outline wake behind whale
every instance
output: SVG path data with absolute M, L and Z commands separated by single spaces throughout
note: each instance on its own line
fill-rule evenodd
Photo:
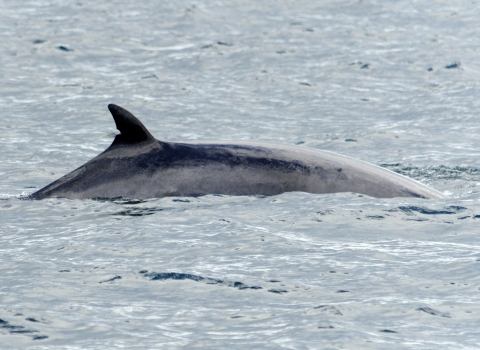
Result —
M 200 196 L 210 194 L 241 195 L 276 195 L 286 192 L 299 191 L 319 194 L 343 192 L 353 192 L 379 198 L 406 197 L 433 198 L 444 198 L 441 193 L 418 182 L 378 166 L 335 153 L 300 147 L 269 143 L 243 142 L 176 143 L 157 141 L 136 117 L 121 107 L 111 104 L 108 107 L 120 132 L 108 149 L 82 166 L 31 195 L 31 199 L 42 199 L 50 197 L 63 197 L 75 199 L 124 197 L 141 199 L 172 196 Z

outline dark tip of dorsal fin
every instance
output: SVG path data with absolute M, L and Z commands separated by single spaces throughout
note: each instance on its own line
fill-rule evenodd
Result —
M 117 128 L 122 134 L 117 136 L 116 141 L 119 141 L 127 143 L 137 143 L 149 140 L 155 140 L 155 139 L 144 126 L 133 114 L 121 107 L 113 104 L 109 104 L 108 107 L 114 119 Z

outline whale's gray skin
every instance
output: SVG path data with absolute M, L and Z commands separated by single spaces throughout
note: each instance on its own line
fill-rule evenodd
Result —
M 31 195 L 31 199 L 43 199 L 49 197 L 63 197 L 75 199 L 102 197 L 123 197 L 140 199 L 171 196 L 200 196 L 210 194 L 241 195 L 275 195 L 286 192 L 297 191 L 316 193 L 354 192 L 380 198 L 402 197 L 443 198 L 441 193 L 420 183 L 390 171 L 368 163 L 335 153 L 299 147 L 265 143 L 241 142 L 189 143 L 170 143 L 156 140 L 136 117 L 123 108 L 112 104 L 108 107 L 120 132 L 107 150 L 77 169 Z

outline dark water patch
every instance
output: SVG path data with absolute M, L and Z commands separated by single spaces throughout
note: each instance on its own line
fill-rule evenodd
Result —
M 40 340 L 48 338 L 48 336 L 44 335 L 33 335 L 31 334 L 34 333 L 38 333 L 38 331 L 36 330 L 27 328 L 23 326 L 18 325 L 14 325 L 2 319 L 0 319 L 0 330 L 6 331 L 10 334 L 15 335 L 32 335 L 32 339 L 33 340 Z M 31 322 L 40 322 L 33 318 L 28 318 L 25 320 L 27 320 Z
M 256 290 L 263 289 L 262 287 L 258 286 L 247 286 L 246 290 L 247 289 L 249 289 Z M 241 287 L 240 289 L 242 289 Z
M 116 216 L 127 216 L 136 217 L 152 215 L 158 212 L 165 210 L 164 208 L 128 208 L 128 209 L 113 213 L 109 215 Z
M 336 293 L 350 293 L 350 291 L 346 290 L 340 290 L 336 291 Z
M 357 142 L 357 140 L 356 139 L 348 138 L 344 140 L 346 141 L 344 142 Z
M 460 62 L 455 62 L 451 64 L 450 64 L 444 67 L 447 69 L 452 69 L 459 68 L 461 64 Z
M 202 282 L 206 284 L 213 285 L 221 285 L 229 287 L 236 288 L 240 290 L 244 290 L 249 289 L 255 290 L 264 289 L 259 286 L 249 286 L 241 282 L 216 279 L 189 274 L 168 272 L 170 273 L 162 273 L 150 272 L 149 274 L 147 270 L 143 270 L 139 272 L 144 275 L 144 277 L 150 278 L 151 281 L 155 281 L 178 280 L 191 280 L 197 282 Z
M 369 69 L 370 65 L 371 64 L 367 63 L 365 64 L 364 64 L 359 68 L 364 69 Z
M 114 277 L 104 281 L 98 282 L 101 283 L 105 283 L 114 282 L 116 280 L 122 279 L 122 277 L 120 276 L 114 276 Z
M 37 336 L 33 336 L 32 340 L 43 340 L 48 338 L 48 336 L 44 335 L 35 335 Z
M 9 322 L 2 319 L 0 319 L 0 329 L 2 329 L 6 330 L 11 334 L 26 334 L 38 332 L 38 331 L 30 329 L 25 328 L 24 326 L 14 325 L 10 324 Z
M 173 199 L 172 202 L 177 202 L 186 203 L 190 203 L 190 200 L 184 199 Z
M 236 319 L 243 318 L 246 316 L 233 316 L 229 318 Z
M 343 316 L 343 315 L 336 307 L 329 305 L 320 305 L 316 307 L 314 307 L 314 309 L 329 313 L 334 315 Z
M 37 39 L 33 41 L 33 44 L 41 44 L 47 41 L 42 39 L 41 39 Z
M 430 67 L 426 70 L 430 72 L 434 70 L 432 69 L 434 68 Z
M 62 273 L 69 272 L 71 271 L 67 269 L 63 270 L 59 270 L 58 272 Z
M 29 317 L 25 319 L 26 321 L 33 322 L 39 322 L 41 321 L 34 319 L 36 318 Z
M 146 200 L 136 199 L 120 198 L 118 198 L 111 201 L 117 204 L 130 205 L 135 205 L 144 203 L 148 202 Z
M 472 216 L 462 216 L 457 218 L 459 220 L 464 220 L 471 217 Z
M 284 50 L 279 50 L 275 52 L 278 54 L 284 54 L 287 52 Z
M 272 279 L 273 280 L 269 280 L 266 282 L 275 283 L 280 283 L 281 281 L 280 280 L 276 280 Z
M 281 289 L 269 289 L 268 292 L 279 294 L 281 295 L 288 292 L 287 290 Z
M 217 43 L 218 45 L 227 46 L 233 46 L 233 44 L 226 42 L 222 41 L 218 41 Z
M 319 329 L 333 329 L 335 328 L 331 325 L 327 326 L 320 326 L 316 327 Z
M 140 79 L 158 79 L 158 77 L 154 74 L 149 74 L 151 75 L 144 76 Z
M 443 317 L 447 318 L 451 318 L 451 315 L 448 313 L 444 313 L 434 309 L 427 307 L 422 307 L 415 310 L 419 311 L 424 312 L 431 315 Z
M 143 203 L 148 202 L 145 200 L 128 198 L 126 197 L 118 196 L 120 197 L 95 197 L 90 200 L 92 200 L 102 202 L 109 202 L 117 204 L 132 205 L 140 204 Z
M 418 213 L 426 215 L 449 215 L 456 214 L 465 210 L 467 210 L 467 208 L 459 206 L 449 206 L 442 209 L 430 209 L 425 207 L 415 206 L 399 206 L 398 208 L 386 210 L 386 211 L 391 212 L 401 211 L 408 214 Z
M 298 83 L 301 85 L 308 86 L 313 86 L 309 83 L 303 82 Z
M 384 330 L 379 330 L 379 332 L 388 333 L 395 333 L 397 334 L 400 333 L 392 330 L 386 329 L 382 329 Z
M 480 219 L 480 215 L 475 215 L 474 214 L 473 219 Z
M 208 44 L 208 45 L 201 46 L 201 49 L 206 49 L 211 48 L 214 46 L 212 44 Z
M 386 217 L 379 215 L 370 215 L 365 217 L 369 219 L 374 219 L 379 220 L 383 219 Z
M 59 46 L 58 45 L 57 49 L 67 52 L 71 52 L 75 50 L 69 48 L 65 46 L 61 46 L 63 45 Z
M 303 31 L 310 32 L 314 32 L 314 29 L 312 28 L 307 28 Z

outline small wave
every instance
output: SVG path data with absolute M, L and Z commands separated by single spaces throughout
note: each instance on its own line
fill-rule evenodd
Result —
M 459 206 L 449 206 L 442 209 L 430 209 L 425 207 L 415 206 L 400 206 L 397 208 L 387 210 L 391 212 L 401 211 L 408 214 L 415 212 L 422 214 L 429 215 L 450 215 L 465 211 L 467 208 Z
M 249 286 L 241 282 L 222 280 L 205 277 L 200 276 L 191 274 L 177 273 L 172 272 L 164 273 L 149 272 L 145 270 L 139 272 L 146 277 L 150 278 L 151 281 L 155 281 L 160 280 L 160 281 L 173 280 L 190 280 L 198 282 L 202 282 L 206 284 L 213 285 L 223 285 L 229 287 L 238 288 L 239 290 L 252 289 L 254 290 L 263 289 L 262 287 L 258 286 Z

